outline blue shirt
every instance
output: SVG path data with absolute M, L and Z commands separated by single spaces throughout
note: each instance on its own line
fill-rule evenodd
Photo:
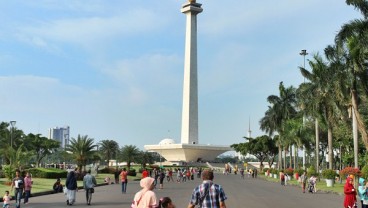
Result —
M 216 184 L 215 185 L 212 181 L 206 180 L 202 182 L 202 184 L 196 187 L 193 191 L 191 198 L 190 203 L 194 205 L 198 205 L 202 208 L 220 208 L 220 202 L 224 202 L 227 198 L 223 189 L 220 185 Z

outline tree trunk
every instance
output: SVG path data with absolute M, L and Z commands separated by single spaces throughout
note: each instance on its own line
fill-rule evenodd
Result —
M 366 129 L 365 124 L 361 116 L 361 115 L 358 110 L 357 95 L 355 90 L 352 90 L 352 102 L 353 110 L 355 114 L 357 121 L 359 132 L 361 133 L 363 142 L 364 142 L 366 148 L 368 151 L 368 135 Z
M 290 145 L 289 148 L 289 168 L 292 168 L 292 160 L 293 156 L 292 145 Z
M 278 153 L 279 151 L 278 158 L 278 170 L 281 170 L 282 168 L 282 148 L 280 144 L 278 146 Z
M 332 129 L 331 124 L 328 128 L 328 153 L 329 165 L 329 169 L 332 169 L 333 163 L 333 153 L 332 138 L 333 140 L 332 135 Z
M 318 120 L 316 117 L 315 122 L 315 130 L 316 142 L 315 146 L 316 144 L 315 150 L 316 148 L 316 170 L 318 174 L 319 172 L 319 127 Z
M 353 144 L 354 152 L 354 167 L 357 168 L 358 168 L 358 138 L 357 121 L 356 116 L 354 110 L 352 112 L 352 117 L 353 123 L 352 121 L 353 129 L 352 127 L 353 133 L 353 142 L 354 146 Z

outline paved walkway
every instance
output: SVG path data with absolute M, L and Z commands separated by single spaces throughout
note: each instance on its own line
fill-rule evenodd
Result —
M 282 187 L 278 183 L 274 183 L 258 179 L 249 178 L 241 179 L 239 175 L 229 175 L 225 176 L 221 174 L 216 174 L 213 182 L 223 185 L 225 192 L 229 198 L 226 202 L 228 208 L 242 208 L 247 207 L 258 208 L 271 208 L 278 207 L 287 208 L 334 207 L 342 207 L 343 201 L 343 197 L 335 194 L 315 193 L 317 194 L 302 194 L 300 188 L 293 186 Z M 123 195 L 120 190 L 121 188 L 120 184 L 115 184 L 96 187 L 91 206 L 87 206 L 85 200 L 85 194 L 84 190 L 80 190 L 77 194 L 77 202 L 72 207 L 76 207 L 123 208 L 129 208 L 135 193 L 139 190 L 139 181 L 129 182 L 127 189 L 128 193 Z M 195 180 L 181 183 L 164 182 L 164 189 L 161 190 L 155 189 L 158 198 L 165 196 L 170 196 L 178 208 L 183 208 L 187 207 L 191 193 L 195 186 L 202 182 L 195 177 Z M 33 208 L 64 207 L 70 207 L 66 205 L 66 200 L 64 194 L 60 193 L 30 198 L 30 203 L 21 207 Z

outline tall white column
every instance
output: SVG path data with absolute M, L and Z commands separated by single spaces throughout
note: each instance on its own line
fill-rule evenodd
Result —
M 197 15 L 203 11 L 200 4 L 192 0 L 187 2 L 188 3 L 183 4 L 181 11 L 182 13 L 186 14 L 186 30 L 185 49 L 184 72 L 183 100 L 182 119 L 181 139 L 181 143 L 188 144 L 198 144 L 198 91 L 197 68 Z

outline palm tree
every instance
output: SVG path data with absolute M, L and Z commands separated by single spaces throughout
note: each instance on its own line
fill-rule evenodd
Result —
M 308 62 L 313 72 L 310 72 L 302 67 L 300 67 L 301 72 L 304 77 L 310 81 L 309 83 L 305 83 L 301 85 L 300 96 L 305 102 L 307 111 L 311 114 L 322 120 L 327 125 L 328 137 L 328 148 L 329 168 L 332 169 L 333 159 L 332 133 L 334 121 L 339 110 L 336 98 L 341 96 L 337 93 L 342 92 L 337 90 L 339 83 L 337 83 L 336 74 L 337 76 L 336 68 L 329 64 L 325 62 L 319 54 L 317 54 Z M 316 140 L 316 148 L 318 144 L 319 145 Z
M 89 159 L 92 159 L 95 152 L 94 150 L 96 146 L 95 144 L 94 146 L 94 139 L 90 138 L 89 139 L 87 135 L 84 136 L 78 135 L 77 139 L 71 138 L 69 146 L 68 144 L 65 150 L 71 153 L 80 171 L 83 167 L 85 171 L 85 167 Z
M 363 142 L 364 142 L 366 149 L 368 149 L 368 135 L 365 123 L 362 114 L 359 110 L 358 102 L 359 98 L 358 92 L 361 92 L 366 98 L 368 95 L 368 75 L 367 71 L 368 47 L 368 2 L 364 0 L 346 0 L 347 5 L 353 5 L 356 9 L 360 11 L 363 16 L 363 19 L 355 19 L 343 25 L 338 33 L 335 38 L 335 41 L 338 46 L 347 50 L 348 54 L 346 57 L 347 70 L 350 75 L 351 79 L 350 83 L 349 83 L 351 91 L 351 102 L 353 113 L 353 119 L 356 119 L 359 131 L 361 133 Z
M 271 105 L 266 112 L 264 117 L 260 120 L 260 128 L 265 131 L 271 135 L 277 131 L 279 135 L 280 142 L 278 143 L 279 151 L 279 169 L 282 168 L 281 153 L 281 145 L 283 142 L 284 122 L 288 119 L 293 117 L 296 113 L 295 107 L 296 101 L 295 88 L 291 86 L 287 88 L 284 87 L 283 82 L 280 82 L 279 87 L 279 96 L 273 95 L 268 96 L 267 100 Z
M 119 150 L 119 145 L 116 141 L 112 140 L 101 140 L 99 144 L 99 150 L 102 154 L 105 160 L 110 161 L 110 159 L 114 158 L 118 158 L 117 157 Z M 107 162 L 109 168 L 109 161 L 108 163 Z
M 120 152 L 121 156 L 121 160 L 127 162 L 127 168 L 129 171 L 131 164 L 131 162 L 133 162 L 139 158 L 140 152 L 138 148 L 136 146 L 132 145 L 124 145 L 126 146 L 122 147 Z

